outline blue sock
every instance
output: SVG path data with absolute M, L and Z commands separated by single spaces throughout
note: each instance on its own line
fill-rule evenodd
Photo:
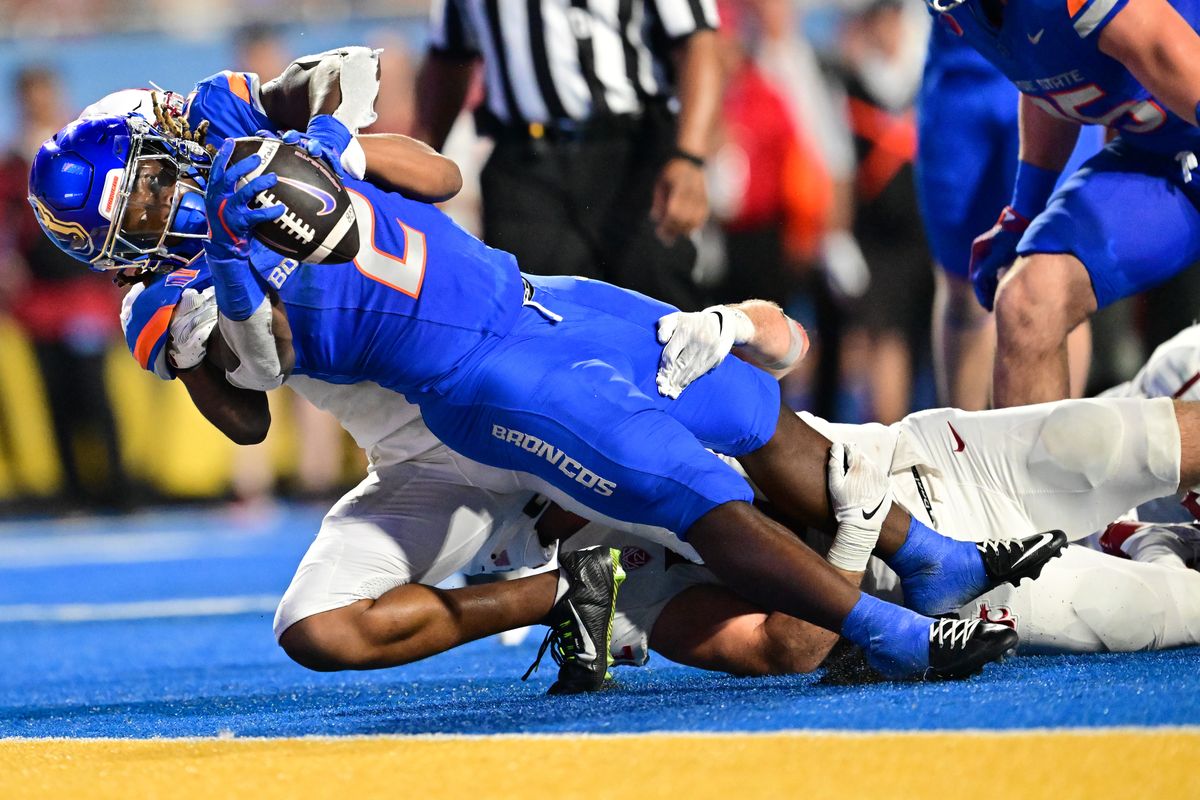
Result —
M 939 534 L 913 517 L 910 524 L 906 540 L 896 553 L 885 561 L 900 576 L 907 606 L 924 614 L 932 615 L 950 613 L 987 589 L 987 577 L 982 560 L 975 543 L 956 540 Z
M 901 607 L 863 593 L 842 624 L 841 635 L 864 650 L 869 663 L 887 677 L 907 677 L 923 671 L 929 666 L 929 631 L 933 620 Z

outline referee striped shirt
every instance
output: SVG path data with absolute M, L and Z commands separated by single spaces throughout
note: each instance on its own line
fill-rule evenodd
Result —
M 456 57 L 482 57 L 485 65 L 487 108 L 502 123 L 517 126 L 536 122 L 551 125 L 582 123 L 591 119 L 639 113 L 647 98 L 667 98 L 673 94 L 673 70 L 669 62 L 671 45 L 699 30 L 712 30 L 719 26 L 715 0 L 433 0 L 429 46 L 432 51 Z

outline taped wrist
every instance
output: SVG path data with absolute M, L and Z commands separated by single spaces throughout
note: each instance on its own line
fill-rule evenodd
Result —
M 240 388 L 259 391 L 267 391 L 279 387 L 285 381 L 271 326 L 272 312 L 270 302 L 264 297 L 260 304 L 247 318 L 240 320 L 229 319 L 222 310 L 218 318 L 218 326 L 225 342 L 238 358 L 240 363 L 236 369 L 225 373 L 230 383 Z
M 790 368 L 802 357 L 807 353 L 809 346 L 809 340 L 807 334 L 799 324 L 789 318 L 788 320 L 791 336 L 788 351 L 782 359 L 772 362 L 764 362 L 760 365 L 765 369 L 778 371 Z
M 365 176 L 366 170 L 366 158 L 365 153 L 357 138 L 352 137 L 350 142 L 342 153 L 340 160 L 341 165 L 347 174 L 361 181 Z
M 832 566 L 847 572 L 856 573 L 865 572 L 868 561 L 876 545 L 879 534 L 879 530 L 868 530 L 848 525 L 839 525 L 834 541 L 827 554 L 826 559 Z

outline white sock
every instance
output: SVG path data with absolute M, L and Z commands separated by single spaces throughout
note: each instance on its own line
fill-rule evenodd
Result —
M 570 588 L 570 581 L 564 569 L 560 567 L 558 573 L 558 579 L 554 604 L 557 604 L 565 595 Z
M 1134 561 L 1157 564 L 1163 566 L 1186 569 L 1185 559 L 1190 555 L 1190 548 L 1177 537 L 1171 534 L 1151 528 L 1131 535 L 1123 544 L 1121 549 Z

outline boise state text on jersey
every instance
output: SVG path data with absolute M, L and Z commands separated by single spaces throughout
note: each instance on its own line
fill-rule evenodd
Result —
M 1181 150 L 1200 149 L 1200 129 L 1170 112 L 1144 88 L 1122 64 L 1099 51 L 1098 38 L 1105 26 L 1126 6 L 1128 0 L 1022 0 L 1005 4 L 984 0 L 969 0 L 945 13 L 966 40 L 1047 113 L 1066 120 L 1115 128 L 1131 146 L 1170 156 Z M 1171 4 L 1194 28 L 1200 20 L 1200 0 L 1170 0 Z
M 918 147 L 915 171 L 918 198 L 930 248 L 939 267 L 967 281 L 972 241 L 993 226 L 998 213 L 1011 198 L 1019 151 L 1018 112 L 1019 94 L 1014 85 L 955 31 L 953 20 L 939 15 L 931 30 L 922 82 L 917 99 Z M 1099 127 L 1084 128 L 1058 185 L 1103 147 L 1105 131 Z

